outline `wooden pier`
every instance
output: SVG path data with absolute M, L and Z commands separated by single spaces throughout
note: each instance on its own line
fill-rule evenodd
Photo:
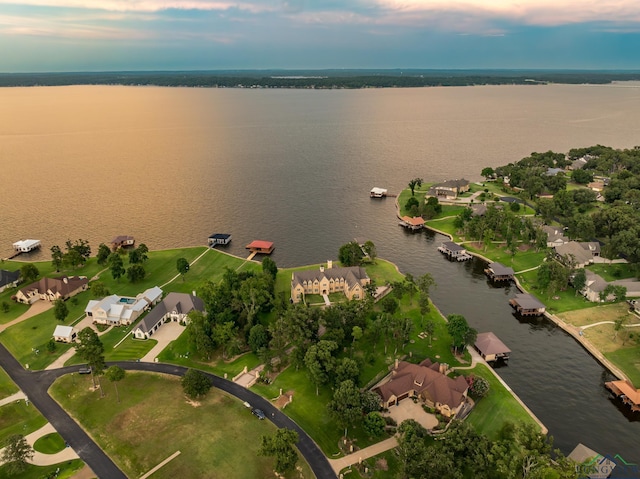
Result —
M 441 253 L 445 254 L 448 258 L 457 260 L 458 261 L 464 261 L 469 260 L 474 257 L 468 253 L 465 248 L 453 242 L 449 241 L 444 241 L 438 249 Z

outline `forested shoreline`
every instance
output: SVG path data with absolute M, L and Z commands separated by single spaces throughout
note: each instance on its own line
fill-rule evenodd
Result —
M 607 84 L 617 81 L 640 81 L 640 72 L 584 71 L 458 70 L 382 70 L 378 71 L 360 70 L 322 70 L 300 71 L 265 70 L 255 71 L 239 71 L 109 72 L 13 73 L 0 73 L 0 87 L 39 86 L 97 85 L 235 88 L 286 88 L 319 89 L 397 88 L 442 86 L 505 85 L 536 85 L 552 83 L 571 84 Z

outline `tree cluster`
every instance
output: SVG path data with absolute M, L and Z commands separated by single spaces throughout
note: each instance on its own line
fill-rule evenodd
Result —
M 66 250 L 64 253 L 58 245 L 54 245 L 50 248 L 52 259 L 52 264 L 58 273 L 63 267 L 74 269 L 85 265 L 91 254 L 91 249 L 88 240 L 79 239 L 72 243 L 69 239 L 65 243 Z

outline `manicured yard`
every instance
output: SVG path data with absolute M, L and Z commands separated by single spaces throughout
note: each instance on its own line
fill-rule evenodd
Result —
M 399 477 L 401 463 L 398 455 L 395 449 L 383 453 L 363 461 L 361 466 L 354 465 L 347 469 L 343 470 L 344 478 L 357 479 L 363 478 L 372 479 L 385 479 Z M 358 467 L 367 467 L 369 472 L 360 474 Z
M 18 434 L 27 435 L 37 430 L 46 424 L 46 420 L 32 404 L 27 405 L 23 399 L 0 407 L 0 444 L 3 444 L 8 437 L 14 434 Z
M 497 440 L 499 431 L 506 422 L 517 422 L 521 421 L 538 425 L 526 411 L 514 398 L 486 366 L 479 364 L 472 370 L 461 371 L 466 376 L 473 374 L 485 378 L 490 384 L 490 390 L 486 397 L 479 400 L 467 420 L 478 432 L 486 435 L 492 440 Z
M 613 264 L 599 263 L 590 265 L 586 268 L 601 276 L 605 281 L 609 282 L 622 279 L 635 278 L 636 276 L 631 266 L 627 263 L 617 263 Z
M 607 358 L 623 370 L 623 371 L 630 379 L 636 388 L 640 388 L 640 345 L 634 345 L 636 346 L 623 348 L 604 354 Z M 637 331 L 635 334 L 638 335 Z
M 28 464 L 23 472 L 16 476 L 16 475 L 11 476 L 7 465 L 0 466 L 0 477 L 6 478 L 11 477 L 18 479 L 40 479 L 54 477 L 57 479 L 68 479 L 74 477 L 74 475 L 84 467 L 84 463 L 78 459 L 58 464 L 47 466 L 36 466 Z
M 65 449 L 66 445 L 64 439 L 57 433 L 52 433 L 41 437 L 36 440 L 33 446 L 34 450 L 46 454 L 54 454 L 59 452 Z
M 15 319 L 20 316 L 29 309 L 29 306 L 24 304 L 18 303 L 12 300 L 11 301 L 11 296 L 15 294 L 16 289 L 11 289 L 13 290 L 8 290 L 0 294 L 0 304 L 5 303 L 9 304 L 9 311 L 7 312 L 0 311 L 0 324 L 5 324 Z
M 99 337 L 104 346 L 105 361 L 134 360 L 139 359 L 145 356 L 157 343 L 155 339 L 141 340 L 135 339 L 131 334 L 132 326 L 114 327 L 109 331 Z M 82 364 L 83 362 L 78 356 L 74 355 L 64 365 Z M 115 348 L 113 347 L 121 341 L 123 341 Z
M 241 402 L 213 388 L 200 402 L 188 402 L 182 392 L 179 378 L 155 374 L 128 372 L 124 380 L 119 383 L 121 403 L 117 403 L 112 385 L 104 384 L 108 400 L 100 400 L 99 393 L 90 391 L 90 378 L 73 375 L 65 376 L 54 383 L 50 392 L 81 424 L 129 477 L 139 477 L 176 452 L 182 453 L 154 474 L 154 478 L 190 478 L 272 477 L 273 459 L 257 455 L 262 435 L 271 434 L 277 429 L 269 421 L 258 421 Z M 306 463 L 300 460 L 306 478 L 313 477 Z
M 6 398 L 19 391 L 19 389 L 15 383 L 11 380 L 4 370 L 0 366 L 0 399 Z

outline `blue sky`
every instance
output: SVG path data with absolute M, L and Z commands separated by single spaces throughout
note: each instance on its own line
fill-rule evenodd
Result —
M 431 69 L 505 68 L 640 69 L 640 0 L 343 0 L 0 0 L 0 72 L 140 70 L 230 69 L 420 68 Z

